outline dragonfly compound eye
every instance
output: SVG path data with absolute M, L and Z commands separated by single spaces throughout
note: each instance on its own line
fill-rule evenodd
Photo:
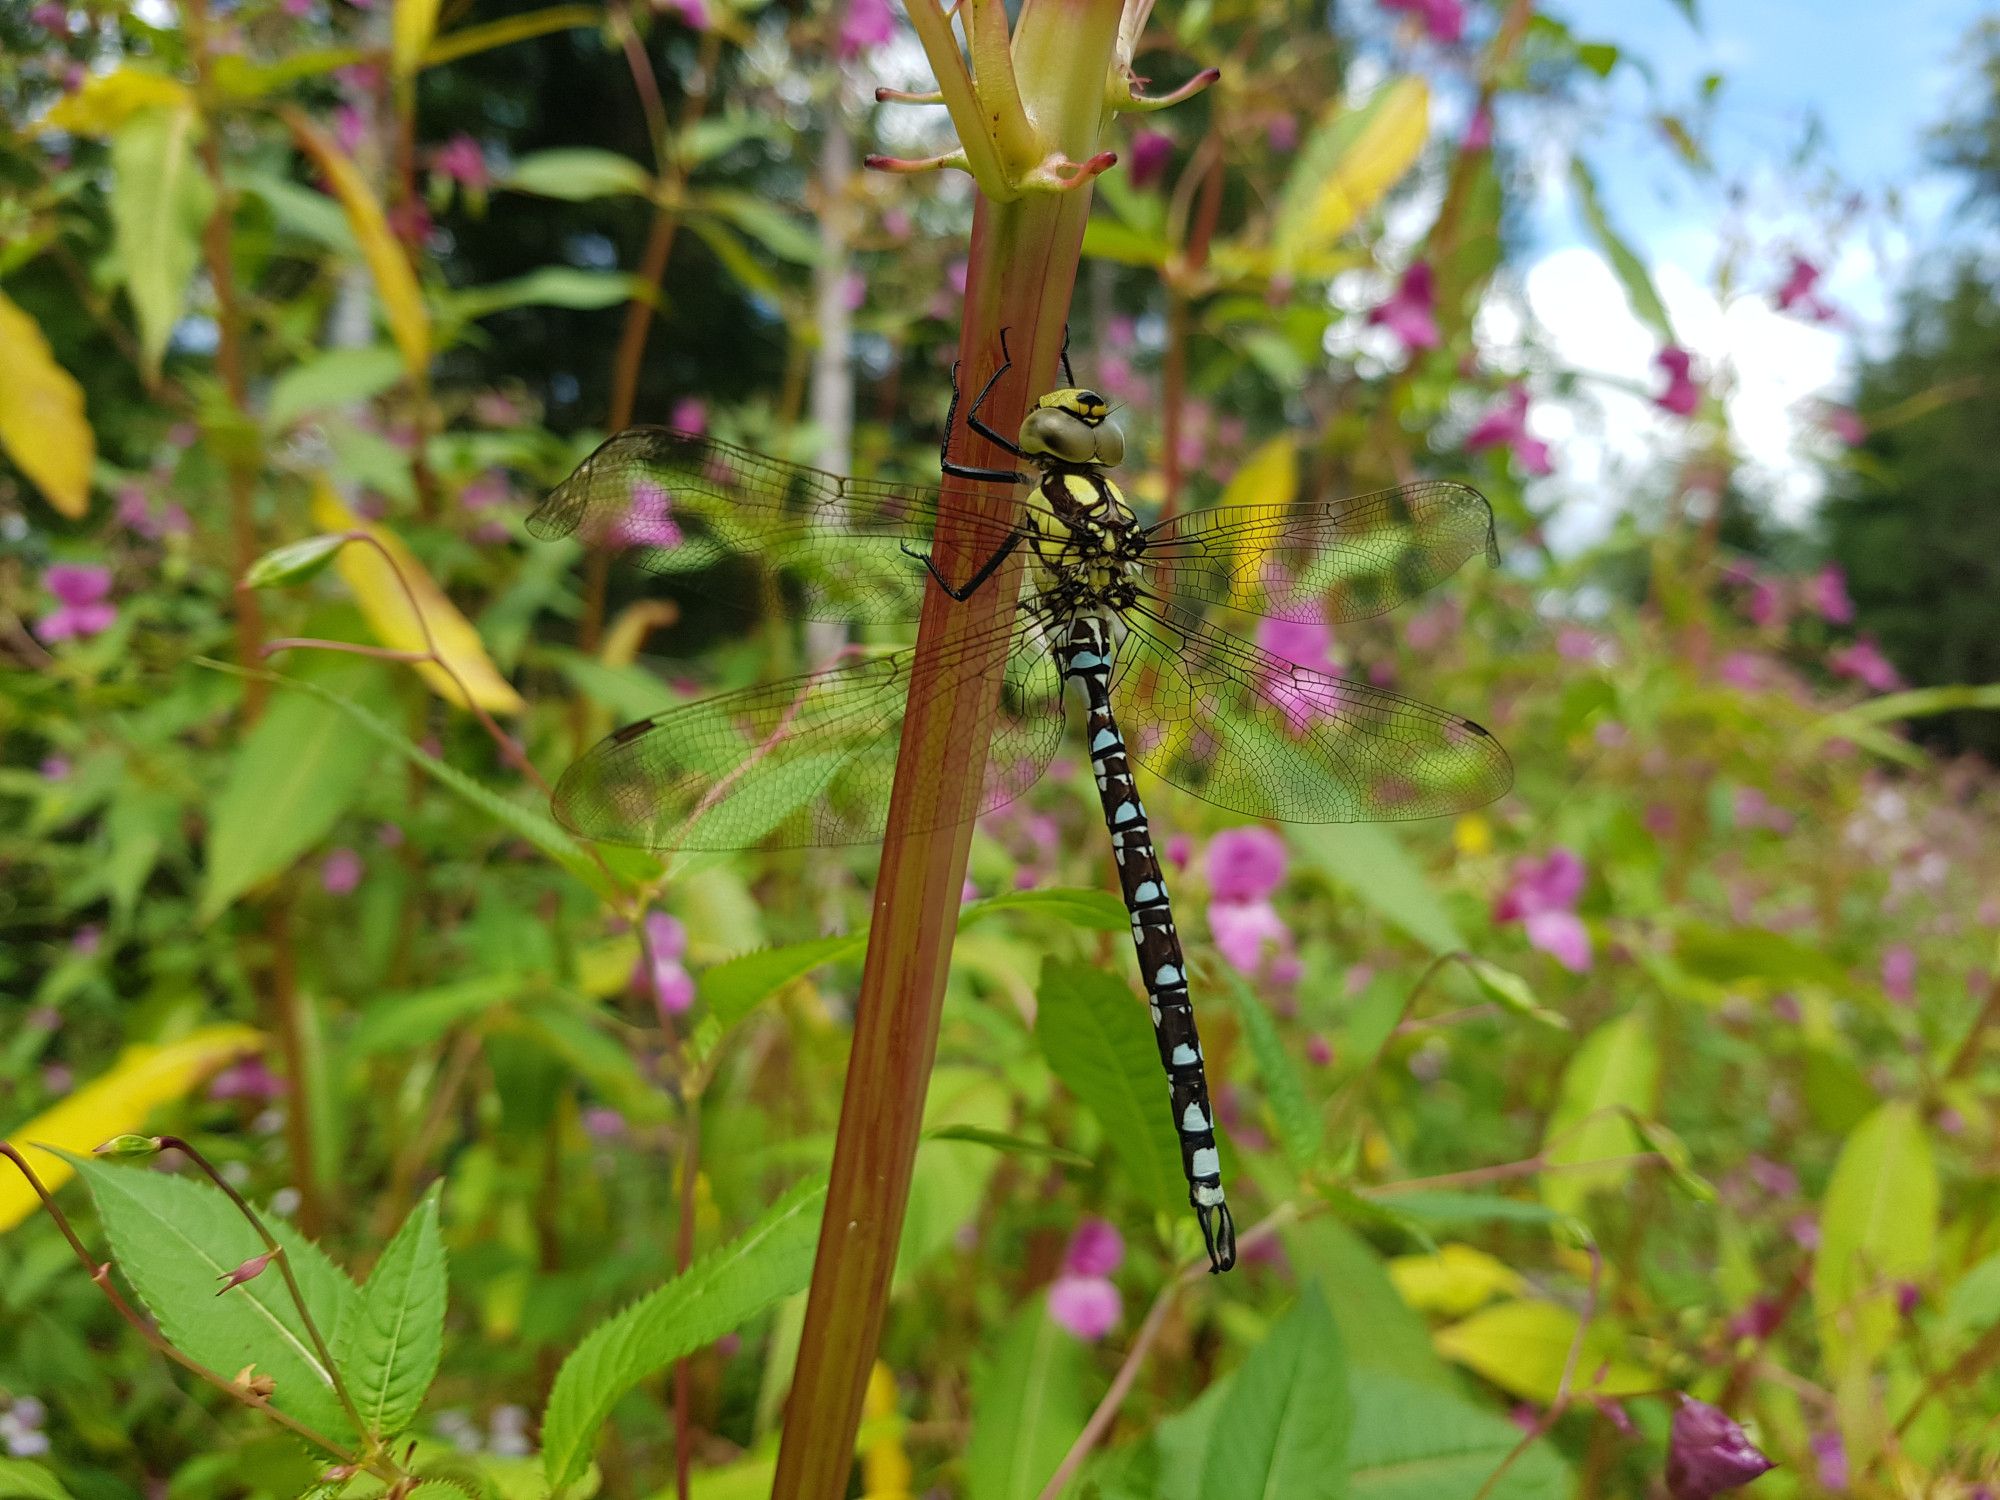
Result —
M 1068 464 L 1118 465 L 1124 457 L 1124 440 L 1121 431 L 1104 417 L 1101 405 L 1089 416 L 1067 404 L 1041 406 L 1029 413 L 1021 428 L 1020 447 L 1028 458 L 1047 456 Z

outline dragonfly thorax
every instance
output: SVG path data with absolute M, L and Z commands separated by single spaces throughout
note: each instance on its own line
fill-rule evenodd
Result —
M 1124 459 L 1123 433 L 1109 418 L 1110 406 L 1101 395 L 1088 389 L 1066 388 L 1043 395 L 1024 421 L 1018 443 L 1024 455 L 1047 470 L 1052 466 L 1116 466 Z

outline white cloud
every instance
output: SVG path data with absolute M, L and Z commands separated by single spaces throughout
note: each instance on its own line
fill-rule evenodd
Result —
M 1540 503 L 1557 507 L 1550 527 L 1553 544 L 1570 549 L 1604 534 L 1618 513 L 1644 493 L 1654 493 L 1695 434 L 1688 423 L 1653 406 L 1653 397 L 1665 379 L 1653 362 L 1659 346 L 1655 335 L 1633 315 L 1616 277 L 1595 250 L 1573 245 L 1550 253 L 1528 266 L 1517 299 L 1493 298 L 1480 313 L 1479 334 L 1503 365 L 1531 340 L 1558 366 L 1582 373 L 1579 391 L 1571 401 L 1540 400 L 1530 416 L 1531 431 L 1552 444 L 1559 469 L 1533 492 Z M 1651 270 L 1678 337 L 1696 357 L 1696 376 L 1721 395 L 1747 487 L 1764 496 L 1781 517 L 1794 521 L 1806 514 L 1821 492 L 1820 473 L 1807 455 L 1818 439 L 1814 421 L 1814 397 L 1838 398 L 1848 341 L 1837 330 L 1778 313 L 1761 287 L 1723 301 L 1679 264 L 1663 260 Z

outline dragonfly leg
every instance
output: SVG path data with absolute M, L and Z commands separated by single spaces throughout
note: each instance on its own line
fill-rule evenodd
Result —
M 1059 356 L 1061 370 L 1066 386 L 1075 387 L 1076 383 L 1071 364 L 1069 352 L 1070 338 L 1070 326 L 1065 322 L 1062 343 Z
M 952 374 L 952 396 L 947 416 L 946 433 L 940 449 L 941 471 L 948 476 L 987 482 L 1028 483 L 1030 477 L 1018 471 L 958 464 L 949 457 L 950 437 L 956 426 L 961 394 L 958 363 L 954 362 Z M 981 389 L 968 416 L 968 425 L 976 432 L 994 442 L 1016 457 L 1024 457 L 1018 446 L 994 433 L 974 415 L 1002 374 L 1009 368 L 1011 361 L 1006 358 L 1004 332 L 1002 338 L 1003 362 Z
M 990 578 L 1021 543 L 1024 534 L 1016 530 L 975 572 L 964 586 L 953 586 L 936 567 L 931 554 L 918 552 L 905 543 L 902 548 L 905 554 L 922 561 L 927 571 L 945 593 L 958 602 L 965 602 Z
M 1026 455 L 1018 444 L 993 429 L 981 420 L 979 413 L 998 381 L 1011 367 L 1011 356 L 1007 348 L 1006 330 L 1002 328 L 999 334 L 1002 362 L 985 383 L 974 400 L 966 418 L 967 425 L 970 429 L 1018 459 L 1025 459 Z M 954 375 L 954 389 L 956 392 L 956 380 Z

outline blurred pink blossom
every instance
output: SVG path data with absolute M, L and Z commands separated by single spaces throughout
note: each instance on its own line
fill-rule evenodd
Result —
M 1266 127 L 1267 143 L 1272 150 L 1279 153 L 1288 153 L 1296 149 L 1300 134 L 1299 124 L 1297 116 L 1288 112 L 1281 112 L 1270 116 Z
M 1782 625 L 1788 611 L 1785 593 L 1776 581 L 1760 577 L 1753 582 L 1745 607 L 1746 617 L 1759 628 L 1768 629 Z
M 1827 622 L 1842 625 L 1851 624 L 1855 616 L 1855 608 L 1847 589 L 1844 571 L 1836 565 L 1829 564 L 1821 569 L 1807 584 L 1807 597 L 1813 609 Z
M 1468 435 L 1465 444 L 1468 451 L 1477 452 L 1493 447 L 1509 448 L 1529 475 L 1544 476 L 1552 472 L 1553 466 L 1547 444 L 1531 436 L 1525 427 L 1530 401 L 1525 388 L 1517 383 L 1508 387 L 1497 404 L 1486 413 Z
M 1335 1050 L 1330 1042 L 1323 1036 L 1314 1033 L 1308 1037 L 1306 1043 L 1306 1055 L 1309 1061 L 1316 1066 L 1323 1067 L 1331 1065 L 1335 1057 Z
M 432 151 L 430 160 L 433 170 L 463 187 L 481 192 L 489 186 L 490 178 L 485 157 L 479 143 L 468 134 L 460 132 Z
M 1079 1276 L 1109 1276 L 1122 1262 L 1124 1248 L 1122 1238 L 1115 1226 L 1102 1218 L 1093 1217 L 1082 1220 L 1074 1233 L 1065 1254 L 1064 1270 L 1069 1274 Z
M 1541 860 L 1521 859 L 1514 862 L 1510 882 L 1495 904 L 1493 915 L 1497 922 L 1520 922 L 1531 945 L 1551 956 L 1572 972 L 1584 972 L 1592 966 L 1592 943 L 1587 929 L 1574 910 L 1585 884 L 1586 869 L 1576 852 L 1558 845 Z
M 849 0 L 840 28 L 837 48 L 839 57 L 844 61 L 852 60 L 868 49 L 886 44 L 894 39 L 897 30 L 894 11 L 888 0 Z
M 1489 105 L 1483 103 L 1476 108 L 1462 140 L 1462 148 L 1467 151 L 1482 151 L 1491 148 L 1493 137 L 1493 115 Z
M 1917 966 L 1916 954 L 1908 945 L 1896 944 L 1885 949 L 1880 960 L 1880 976 L 1885 993 L 1895 1002 L 1906 1005 L 1914 1001 Z
M 1817 294 L 1816 287 L 1823 274 L 1819 266 L 1801 256 L 1792 255 L 1785 279 L 1773 295 L 1779 311 L 1796 311 L 1816 321 L 1829 321 L 1835 316 L 1833 308 Z
M 1117 1287 L 1107 1278 L 1064 1275 L 1051 1284 L 1048 1296 L 1048 1313 L 1055 1323 L 1080 1340 L 1094 1343 L 1117 1325 L 1122 1313 L 1122 1302 Z
M 1830 1428 L 1813 1435 L 1809 1442 L 1814 1456 L 1817 1482 L 1820 1488 L 1833 1494 L 1842 1494 L 1849 1488 L 1850 1474 L 1846 1451 L 1842 1437 L 1838 1430 Z
M 1453 44 L 1462 39 L 1467 12 L 1460 0 L 1380 0 L 1383 9 L 1394 12 L 1405 12 L 1420 20 L 1432 38 L 1442 43 Z
M 335 108 L 333 115 L 334 139 L 343 153 L 352 156 L 359 150 L 367 135 L 367 119 L 363 112 L 353 104 L 343 103 Z
M 1865 422 L 1852 408 L 1828 403 L 1822 410 L 1821 419 L 1826 429 L 1840 441 L 1851 448 L 1864 442 L 1868 434 Z
M 1207 914 L 1212 937 L 1217 949 L 1232 968 L 1247 975 L 1254 975 L 1263 967 L 1268 957 L 1287 955 L 1293 947 L 1292 934 L 1283 919 L 1268 900 L 1210 902 Z
M 1224 902 L 1248 902 L 1266 899 L 1284 880 L 1287 868 L 1287 848 L 1281 836 L 1266 827 L 1251 825 L 1221 831 L 1211 840 L 1207 851 L 1206 872 L 1213 899 Z
M 1323 619 L 1303 620 L 1264 619 L 1259 622 L 1256 632 L 1257 644 L 1264 650 L 1289 662 L 1324 670 L 1333 667 L 1334 640 L 1330 627 Z
M 52 782 L 59 782 L 67 780 L 73 772 L 72 762 L 66 757 L 59 754 L 50 754 L 41 761 L 39 771 L 43 779 Z
M 1157 130 L 1141 129 L 1134 133 L 1129 151 L 1128 168 L 1132 185 L 1142 190 L 1150 189 L 1162 182 L 1174 150 L 1174 138 Z
M 668 489 L 654 480 L 642 479 L 632 483 L 629 507 L 608 528 L 606 540 L 615 546 L 674 547 L 682 542 L 682 532 L 671 514 Z
M 706 0 L 653 0 L 653 8 L 658 14 L 678 16 L 682 23 L 694 30 L 704 31 L 709 27 L 710 21 Z
M 43 587 L 56 599 L 56 607 L 40 618 L 35 625 L 35 633 L 45 644 L 94 636 L 110 628 L 117 616 L 116 607 L 107 600 L 111 587 L 111 571 L 99 565 L 57 563 L 49 565 L 42 574 Z
M 1739 1425 L 1719 1409 L 1683 1395 L 1670 1427 L 1665 1486 L 1674 1500 L 1703 1500 L 1742 1487 L 1775 1466 L 1754 1446 Z
M 707 402 L 698 397 L 688 396 L 678 399 L 670 410 L 668 425 L 682 432 L 699 437 L 706 433 L 708 422 Z
M 1435 318 L 1435 281 L 1432 269 L 1427 262 L 1420 260 L 1411 264 L 1403 273 L 1390 297 L 1367 314 L 1369 325 L 1385 327 L 1399 339 L 1407 353 L 1440 347 L 1441 337 Z
M 1691 375 L 1692 357 L 1685 349 L 1669 344 L 1657 353 L 1654 363 L 1666 373 L 1668 380 L 1666 390 L 1655 398 L 1655 404 L 1666 412 L 1685 417 L 1693 415 L 1700 405 L 1702 391 Z
M 1863 635 L 1853 643 L 1830 653 L 1827 660 L 1829 668 L 1838 675 L 1850 678 L 1878 692 L 1891 692 L 1903 686 L 1903 679 L 1895 667 L 1882 653 L 1872 638 Z
M 664 1018 L 684 1014 L 691 1008 L 695 997 L 695 982 L 680 960 L 686 952 L 686 933 L 683 924 L 668 913 L 652 910 L 645 917 L 641 957 L 633 972 L 632 985 L 650 993 Z
M 215 1074 L 209 1082 L 207 1093 L 211 1099 L 222 1101 L 239 1099 L 265 1103 L 286 1093 L 285 1080 L 271 1073 L 261 1057 L 252 1056 L 241 1060 Z
M 331 850 L 323 861 L 320 874 L 322 888 L 329 894 L 339 896 L 351 894 L 359 886 L 365 867 L 362 858 L 355 850 L 343 846 Z

